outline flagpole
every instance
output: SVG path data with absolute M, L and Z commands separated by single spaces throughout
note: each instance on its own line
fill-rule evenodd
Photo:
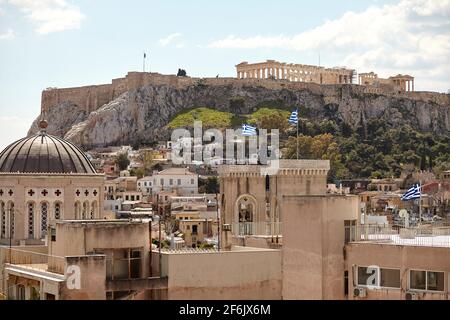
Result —
M 419 180 L 419 189 L 420 187 L 419 192 L 419 226 L 423 225 L 422 224 L 422 214 L 421 197 L 422 193 L 421 184 L 421 180 Z
M 144 51 L 143 60 L 143 72 L 145 72 L 145 62 L 146 54 Z
M 299 123 L 298 125 L 299 121 L 298 114 L 298 108 L 297 110 L 297 140 L 296 138 L 297 146 L 297 161 L 299 158 L 299 142 L 298 137 L 299 127 Z

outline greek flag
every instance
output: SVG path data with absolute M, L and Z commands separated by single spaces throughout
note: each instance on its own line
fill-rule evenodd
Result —
M 402 201 L 406 201 L 420 198 L 421 194 L 421 188 L 417 183 L 416 185 L 407 190 L 407 191 L 401 198 Z
M 297 124 L 298 122 L 298 109 L 294 110 L 291 114 L 289 119 L 289 123 L 293 124 Z
M 256 127 L 253 127 L 247 124 L 243 124 L 242 127 L 242 135 L 251 136 L 256 135 Z

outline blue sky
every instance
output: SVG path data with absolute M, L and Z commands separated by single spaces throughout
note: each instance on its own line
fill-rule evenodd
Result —
M 404 72 L 416 76 L 416 90 L 430 90 L 446 92 L 450 87 L 450 0 L 423 0 L 371 1 L 367 0 L 315 1 L 220 1 L 193 0 L 189 1 L 89 0 L 72 1 L 66 0 L 0 0 L 0 148 L 25 134 L 32 120 L 39 114 L 41 91 L 47 87 L 67 87 L 110 82 L 112 78 L 122 77 L 129 71 L 142 70 L 142 53 L 147 52 L 147 69 L 166 74 L 176 73 L 179 67 L 184 68 L 190 76 L 235 76 L 234 65 L 242 61 L 254 62 L 268 59 L 317 65 L 319 52 L 322 66 L 350 66 L 360 72 L 375 71 L 382 77 Z

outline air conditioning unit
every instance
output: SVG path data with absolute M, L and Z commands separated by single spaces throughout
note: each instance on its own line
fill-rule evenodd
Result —
M 405 295 L 405 300 L 419 300 L 419 294 L 415 292 L 406 292 Z
M 359 287 L 355 287 L 353 291 L 353 296 L 356 297 L 362 298 L 366 297 L 366 295 L 367 293 L 365 288 Z

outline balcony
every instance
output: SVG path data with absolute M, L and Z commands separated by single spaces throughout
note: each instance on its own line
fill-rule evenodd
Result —
M 420 227 L 416 227 L 410 228 L 379 225 L 369 225 L 367 226 L 353 226 L 345 227 L 345 237 L 346 243 L 359 242 L 367 242 L 400 245 L 422 246 L 433 247 L 443 247 L 450 248 L 450 226 L 440 226 L 424 225 Z

